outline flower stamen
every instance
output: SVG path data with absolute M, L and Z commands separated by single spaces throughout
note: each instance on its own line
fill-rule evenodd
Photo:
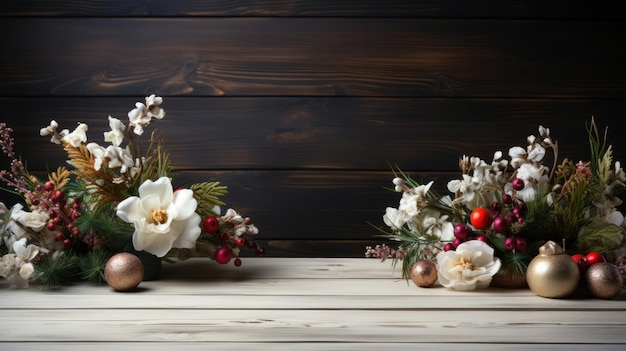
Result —
M 149 221 L 151 224 L 161 224 L 166 223 L 168 219 L 168 215 L 167 211 L 162 209 L 152 211 L 150 216 Z
M 471 261 L 471 260 L 465 257 L 461 257 L 459 261 L 455 265 L 461 267 L 461 269 L 466 270 L 474 270 L 474 266 Z

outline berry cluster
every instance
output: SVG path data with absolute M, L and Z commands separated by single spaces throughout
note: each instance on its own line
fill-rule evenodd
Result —
M 79 196 L 68 199 L 63 191 L 59 190 L 52 181 L 46 181 L 43 185 L 39 184 L 35 186 L 35 191 L 28 193 L 29 200 L 33 206 L 37 206 L 47 211 L 50 218 L 45 228 L 51 232 L 56 232 L 54 236 L 55 240 L 62 243 L 64 248 L 68 249 L 80 241 L 81 232 L 73 223 L 80 217 L 82 209 Z
M 504 236 L 503 246 L 506 251 L 523 251 L 527 248 L 527 243 L 525 239 L 519 236 L 521 229 L 524 224 L 524 216 L 527 210 L 525 202 L 515 196 L 515 191 L 519 191 L 523 189 L 525 185 L 523 180 L 519 178 L 514 178 L 511 184 L 514 190 L 513 195 L 503 194 L 501 202 L 495 201 L 487 208 L 480 207 L 473 210 L 469 216 L 469 220 L 471 227 L 464 223 L 459 223 L 455 225 L 454 230 L 455 241 L 448 243 L 444 246 L 444 251 L 454 250 L 459 245 L 463 242 L 469 240 L 480 240 L 488 243 L 495 233 Z
M 255 251 L 257 256 L 264 254 L 265 250 L 263 246 L 256 242 L 251 236 L 255 234 L 256 228 L 248 225 L 250 218 L 239 218 L 236 220 L 220 218 L 216 216 L 208 216 L 203 220 L 202 225 L 203 230 L 217 240 L 219 244 L 214 253 L 214 258 L 217 263 L 228 264 L 235 255 L 234 265 L 238 267 L 242 264 L 241 259 L 237 256 L 240 248 L 246 247 Z

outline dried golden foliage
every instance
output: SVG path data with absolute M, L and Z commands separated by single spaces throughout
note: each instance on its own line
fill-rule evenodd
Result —
M 62 166 L 59 166 L 56 172 L 49 173 L 48 178 L 54 185 L 54 190 L 61 190 L 64 186 L 68 184 L 70 180 L 71 172 L 66 168 Z
M 95 159 L 84 144 L 80 144 L 78 147 L 74 147 L 74 146 L 68 143 L 64 143 L 64 148 L 67 153 L 70 162 L 75 169 L 74 173 L 78 175 L 91 171 L 95 171 L 94 167 L 94 163 Z

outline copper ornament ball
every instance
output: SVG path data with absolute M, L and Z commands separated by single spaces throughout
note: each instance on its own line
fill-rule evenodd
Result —
M 144 268 L 142 263 L 138 257 L 128 252 L 124 252 L 113 255 L 108 261 L 105 267 L 105 278 L 109 286 L 116 291 L 130 291 L 136 289 L 142 280 L 144 275 Z
M 415 263 L 412 267 L 410 272 L 410 276 L 412 280 L 417 286 L 422 287 L 430 287 L 436 283 L 438 276 L 436 265 L 432 261 L 424 260 L 420 260 Z
M 599 262 L 590 266 L 585 273 L 586 284 L 589 291 L 593 296 L 598 298 L 609 299 L 613 298 L 619 294 L 623 287 L 623 278 L 617 266 L 608 262 Z

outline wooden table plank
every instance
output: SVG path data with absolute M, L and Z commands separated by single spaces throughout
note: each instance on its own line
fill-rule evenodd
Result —
M 324 258 L 249 258 L 247 267 L 220 266 L 200 257 L 164 267 L 161 280 L 142 282 L 138 292 L 117 293 L 105 285 L 76 284 L 45 292 L 33 287 L 26 290 L 12 290 L 1 284 L 0 350 L 29 350 L 45 346 L 47 350 L 99 350 L 131 347 L 135 350 L 189 349 L 264 350 L 371 350 L 385 348 L 404 350 L 419 348 L 445 350 L 497 350 L 505 347 L 512 350 L 568 349 L 623 350 L 626 346 L 626 292 L 611 300 L 593 299 L 581 293 L 569 299 L 548 299 L 537 296 L 527 289 L 494 289 L 460 292 L 439 287 L 420 288 L 399 278 L 389 261 L 382 263 L 375 259 Z

